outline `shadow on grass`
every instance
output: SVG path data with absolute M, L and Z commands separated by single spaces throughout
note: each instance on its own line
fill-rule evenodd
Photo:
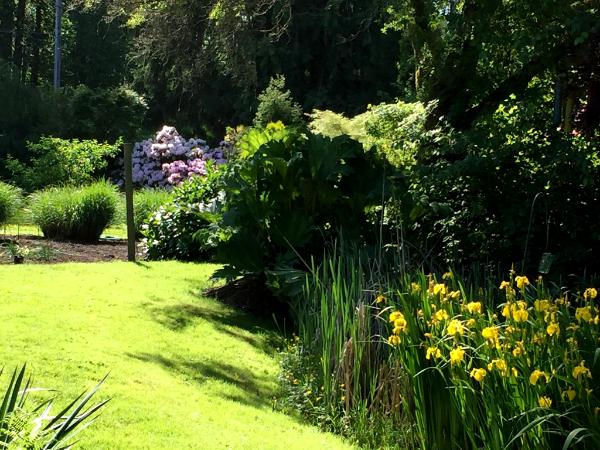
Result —
M 200 384 L 210 380 L 222 381 L 239 389 L 229 389 L 225 392 L 220 393 L 221 397 L 246 405 L 258 408 L 272 405 L 271 400 L 275 394 L 272 383 L 272 378 L 266 374 L 262 375 L 255 375 L 246 368 L 213 360 L 207 361 L 192 361 L 181 358 L 168 358 L 160 354 L 140 353 L 127 353 L 126 355 L 137 360 L 158 365 L 178 376 L 183 376 Z
M 154 320 L 172 331 L 181 331 L 193 325 L 199 320 L 204 320 L 212 323 L 216 330 L 245 342 L 265 352 L 270 353 L 281 343 L 281 338 L 273 322 L 258 318 L 248 313 L 232 309 L 218 309 L 187 302 L 175 305 L 159 306 L 155 304 L 148 304 L 144 305 Z

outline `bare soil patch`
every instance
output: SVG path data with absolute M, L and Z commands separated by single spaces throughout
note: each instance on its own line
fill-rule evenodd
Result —
M 97 243 L 88 244 L 63 241 L 52 241 L 39 236 L 20 235 L 22 236 L 0 236 L 0 264 L 12 264 L 13 260 L 7 249 L 7 242 L 17 243 L 20 247 L 29 249 L 29 253 L 25 258 L 24 263 L 43 264 L 73 262 L 127 261 L 127 241 L 123 239 L 102 239 Z

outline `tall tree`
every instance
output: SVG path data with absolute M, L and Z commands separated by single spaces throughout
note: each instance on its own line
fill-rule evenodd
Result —
M 424 101 L 437 100 L 437 105 L 430 116 L 429 125 L 434 126 L 440 117 L 446 117 L 456 128 L 468 128 L 481 115 L 493 110 L 511 93 L 519 94 L 525 90 L 532 78 L 550 71 L 556 74 L 569 72 L 575 66 L 570 56 L 591 42 L 600 29 L 597 0 L 566 2 L 562 0 L 543 0 L 532 2 L 513 0 L 402 0 L 390 6 L 391 16 L 389 26 L 402 31 L 413 47 L 412 63 L 414 70 L 412 76 L 418 97 Z
M 15 15 L 15 25 L 13 62 L 22 79 L 24 76 L 23 64 L 24 58 L 24 42 L 26 19 L 26 0 L 18 0 Z
M 126 58 L 130 43 L 129 30 L 125 27 L 121 17 L 105 21 L 109 0 L 102 0 L 88 4 L 73 3 L 65 14 L 65 18 L 68 22 L 69 26 L 70 39 L 66 42 L 68 46 L 65 56 L 65 65 L 64 82 L 71 84 L 84 84 L 92 88 L 118 85 L 129 78 L 126 75 Z
M 397 33 L 382 34 L 384 0 L 360 0 L 170 0 L 147 2 L 121 1 L 112 4 L 120 11 L 129 11 L 129 23 L 139 27 L 132 59 L 135 63 L 137 78 L 161 106 L 162 113 L 173 116 L 182 111 L 191 111 L 195 122 L 203 121 L 218 129 L 233 122 L 250 122 L 256 103 L 256 98 L 272 76 L 279 73 L 285 75 L 288 86 L 305 108 L 324 107 L 350 113 L 362 110 L 370 103 L 394 98 L 397 73 L 395 63 L 398 53 L 399 40 Z
M 31 66 L 31 83 L 35 85 L 39 84 L 39 77 L 41 61 L 40 60 L 41 48 L 43 41 L 44 34 L 42 31 L 43 18 L 45 7 L 44 1 L 40 0 L 36 0 L 35 5 L 35 26 L 32 40 L 33 44 Z
M 6 61 L 11 61 L 12 59 L 13 38 L 14 26 L 14 15 L 15 5 L 14 0 L 3 0 L 0 5 L 0 59 L 4 59 Z

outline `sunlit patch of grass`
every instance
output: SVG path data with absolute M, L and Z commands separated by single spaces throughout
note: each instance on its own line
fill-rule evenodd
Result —
M 0 226 L 0 235 L 23 236 L 29 235 L 32 236 L 42 236 L 42 232 L 37 225 L 26 223 L 22 224 L 11 224 Z M 127 230 L 125 224 L 120 224 L 116 225 L 112 225 L 106 228 L 102 234 L 101 238 L 106 238 L 110 237 L 114 238 L 123 239 L 127 239 Z
M 78 449 L 266 449 L 349 448 L 335 436 L 321 433 L 281 413 L 273 411 L 272 400 L 276 393 L 277 366 L 270 343 L 276 336 L 267 323 L 261 323 L 251 317 L 201 296 L 216 266 L 162 262 L 133 264 L 125 263 L 0 266 L 0 295 L 4 320 L 0 332 L 3 343 L 1 363 L 9 367 L 27 362 L 37 385 L 59 389 L 59 401 L 74 397 L 85 386 L 91 386 L 110 371 L 97 399 L 112 398 L 97 423 L 83 433 Z

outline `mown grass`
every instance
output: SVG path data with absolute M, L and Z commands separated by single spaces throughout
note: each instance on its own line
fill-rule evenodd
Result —
M 0 226 L 0 235 L 23 236 L 27 235 L 42 236 L 40 228 L 36 225 L 28 223 L 21 224 L 11 224 Z M 107 227 L 102 234 L 101 238 L 109 238 L 109 237 L 121 239 L 127 239 L 127 230 L 125 224 L 119 224 Z
M 112 398 L 97 423 L 83 433 L 78 448 L 85 449 L 266 449 L 348 448 L 338 438 L 322 433 L 272 409 L 272 399 L 277 390 L 275 378 L 278 370 L 271 345 L 277 334 L 254 318 L 205 298 L 201 295 L 215 266 L 163 262 L 138 265 L 125 263 L 0 266 L 0 294 L 4 319 L 0 334 L 3 343 L 0 363 L 9 369 L 25 361 L 35 377 L 35 385 L 56 388 L 64 402 L 111 372 L 97 399 Z

